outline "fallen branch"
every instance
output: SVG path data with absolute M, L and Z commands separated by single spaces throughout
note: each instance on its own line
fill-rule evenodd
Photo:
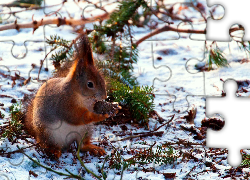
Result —
M 206 30 L 201 30 L 185 29 L 180 29 L 173 27 L 169 25 L 167 25 L 161 28 L 159 28 L 148 34 L 140 39 L 135 43 L 137 46 L 144 41 L 149 38 L 153 36 L 161 33 L 167 31 L 172 31 L 180 33 L 198 34 L 206 34 Z M 242 27 L 234 27 L 236 28 L 231 28 L 229 31 L 230 34 L 235 31 L 243 30 L 244 32 L 244 28 Z
M 56 24 L 58 27 L 62 25 L 71 25 L 69 26 L 83 25 L 88 23 L 92 23 L 98 21 L 102 21 L 109 18 L 110 14 L 109 13 L 105 13 L 105 14 L 89 18 L 83 19 L 67 19 L 66 17 L 62 18 L 46 19 L 42 19 L 38 21 L 34 20 L 32 22 L 19 24 L 17 23 L 17 19 L 14 23 L 0 26 L 0 31 L 8 30 L 10 29 L 14 29 L 18 30 L 24 28 L 33 28 L 33 34 L 35 30 L 39 28 L 39 26 L 42 26 L 50 24 Z
M 158 34 L 163 32 L 166 31 L 172 31 L 181 33 L 200 34 L 206 34 L 206 30 L 201 30 L 185 29 L 180 29 L 167 25 L 165 26 L 157 29 L 145 36 L 138 40 L 136 43 L 137 46 L 142 42 L 151 37 Z

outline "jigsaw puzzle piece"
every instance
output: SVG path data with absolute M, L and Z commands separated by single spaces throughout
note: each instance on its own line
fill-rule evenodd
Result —
M 205 91 L 206 95 L 211 96 L 223 96 L 223 84 L 226 79 L 230 78 L 236 80 L 240 87 L 241 96 L 249 96 L 248 89 L 248 82 L 250 74 L 248 70 L 248 66 L 249 58 L 248 50 L 249 46 L 248 41 L 243 41 L 244 31 L 242 30 L 240 31 L 236 31 L 231 34 L 232 40 L 228 42 L 212 41 L 206 41 L 206 51 L 204 61 L 200 62 L 196 60 L 190 60 L 187 65 L 187 70 L 192 73 L 203 72 L 205 75 Z M 238 27 L 236 25 L 231 28 Z
M 177 26 L 182 22 L 192 23 L 193 28 L 192 29 L 198 32 L 191 35 L 192 39 L 200 40 L 204 40 L 207 38 L 203 35 L 201 36 L 200 34 L 205 34 L 206 24 L 207 18 L 210 14 L 210 10 L 212 11 L 214 16 L 218 16 L 221 17 L 220 13 L 217 12 L 221 10 L 220 6 L 214 6 L 211 8 L 207 7 L 205 0 L 201 1 L 176 1 L 172 2 L 164 1 L 154 1 L 151 3 L 152 5 L 153 12 L 157 12 L 156 17 L 152 16 L 150 20 L 145 19 L 141 22 L 146 21 L 144 29 L 135 27 L 135 32 L 139 32 L 140 36 L 137 35 L 136 40 L 140 43 L 142 39 L 146 41 L 169 40 L 175 40 L 179 39 L 179 34 L 175 31 L 179 28 Z M 159 19 L 164 18 L 162 21 L 157 20 L 157 23 L 154 23 L 158 17 Z M 198 19 L 198 22 L 194 21 L 194 19 Z M 155 35 L 150 37 L 153 33 Z M 182 29 L 185 31 L 186 29 Z
M 200 16 L 200 18 L 198 18 L 198 22 L 194 21 L 191 21 L 192 25 L 194 30 L 200 31 L 205 30 L 205 33 L 203 34 L 207 34 L 209 30 L 208 29 L 209 27 L 207 22 L 210 18 L 212 16 L 213 18 L 218 20 L 222 18 L 224 14 L 224 10 L 223 6 L 217 4 L 210 7 L 207 5 L 206 0 L 195 0 L 197 1 L 193 1 L 189 2 L 194 5 L 191 6 L 196 10 L 196 17 L 198 13 Z M 207 39 L 207 35 L 205 38 L 201 36 L 197 33 L 195 33 L 191 35 L 191 39 L 201 40 L 205 40 Z M 195 14 L 194 12 L 193 14 Z M 197 3 L 194 3 L 195 2 Z
M 165 177 L 169 177 L 183 179 L 192 178 L 198 174 L 202 176 L 202 172 L 205 167 L 204 165 L 205 161 L 205 151 L 203 147 L 203 143 L 205 142 L 205 134 L 201 126 L 201 120 L 203 119 L 205 111 L 205 101 L 204 97 L 200 96 L 188 96 L 187 99 L 190 105 L 188 110 L 188 114 L 184 116 L 179 113 L 175 113 L 173 118 L 173 113 L 175 97 L 168 95 L 162 95 L 156 94 L 154 104 L 155 102 L 155 109 L 158 113 L 164 120 L 161 124 L 157 124 L 153 126 L 158 127 L 163 126 L 157 131 L 165 131 L 161 138 L 153 138 L 156 142 L 162 145 L 166 148 L 170 146 L 174 149 L 179 153 L 183 154 L 183 158 L 177 158 L 178 165 L 181 167 L 182 171 L 176 176 L 177 172 L 171 168 L 166 165 L 162 173 Z M 195 167 L 192 172 L 188 167 Z M 155 123 L 154 120 L 151 120 L 151 124 Z M 183 164 L 188 163 L 185 165 Z M 142 172 L 139 173 L 143 174 Z
M 193 1 L 176 1 L 172 2 L 164 1 L 155 1 L 151 2 L 153 11 L 156 17 L 153 17 L 149 20 L 145 29 L 148 31 L 148 28 L 151 29 L 151 34 L 157 34 L 146 40 L 154 41 L 159 40 L 178 39 L 179 35 L 173 30 L 182 22 L 192 23 L 193 29 L 197 33 L 192 34 L 191 38 L 198 40 L 205 40 L 206 38 L 205 36 L 201 36 L 198 34 L 205 34 L 206 32 L 207 18 L 212 15 L 214 18 L 219 19 L 223 17 L 224 11 L 223 6 L 215 5 L 211 7 L 208 7 L 205 0 L 197 0 Z M 158 21 L 151 26 L 150 22 L 154 22 L 158 16 L 159 19 L 164 18 L 162 21 Z M 139 29 L 142 36 L 144 32 Z M 156 35 L 160 32 L 160 35 Z
M 58 44 L 59 48 L 54 49 L 56 45 L 51 45 L 50 41 L 55 41 L 59 42 L 61 41 L 65 42 L 67 46 L 73 49 L 72 51 L 74 54 L 75 48 L 74 50 L 75 43 L 72 41 L 75 40 L 77 36 L 77 31 L 87 28 L 88 29 L 89 28 L 85 27 L 87 24 L 71 26 L 64 26 L 59 23 L 61 22 L 57 22 L 60 24 L 45 25 L 44 28 L 44 33 L 46 44 L 46 54 L 49 55 L 45 58 L 47 59 L 49 64 L 53 64 L 57 72 L 59 67 L 65 63 L 70 64 L 75 60 L 75 56 L 69 57 L 70 56 L 65 57 L 62 61 L 59 61 L 52 57 L 56 54 L 60 56 L 63 52 L 68 51 L 70 51 L 63 46 L 60 47 L 60 44 Z M 83 20 L 83 13 L 86 9 L 90 9 L 91 7 L 91 11 L 93 10 L 93 6 L 94 6 L 91 2 L 87 3 L 88 2 L 73 2 L 75 3 L 61 1 L 61 8 L 57 6 L 53 6 L 54 2 L 49 1 L 45 1 L 45 13 L 47 18 L 56 19 L 60 19 L 65 20 L 65 18 L 74 21 L 74 20 L 78 21 Z M 66 75 L 62 72 L 55 76 L 61 77 Z M 91 26 L 91 30 L 93 27 L 92 21 L 91 23 L 87 23 Z M 64 11 L 66 7 L 67 11 Z
M 44 76 L 46 77 L 48 66 L 42 68 L 41 62 L 47 65 L 46 61 L 43 60 L 45 55 L 44 52 L 45 51 L 44 44 L 44 37 L 43 28 L 41 27 L 37 29 L 29 28 L 29 23 L 23 23 L 26 21 L 36 22 L 33 20 L 34 16 L 41 17 L 45 14 L 39 12 L 43 12 L 42 7 L 38 6 L 36 7 L 41 10 L 34 11 L 33 17 L 30 16 L 30 12 L 27 13 L 30 9 L 23 10 L 22 5 L 17 3 L 16 6 L 18 6 L 11 14 L 19 15 L 23 18 L 13 19 L 8 19 L 16 24 L 14 28 L 13 24 L 11 25 L 2 25 L 0 34 L 1 38 L 0 45 L 1 43 L 1 51 L 6 51 L 6 47 L 9 48 L 7 41 L 11 39 L 12 46 L 10 50 L 8 49 L 8 53 L 3 55 L 3 58 L 1 64 L 9 68 L 11 74 L 7 77 L 14 82 L 6 82 L 14 86 L 17 82 L 15 81 L 21 81 L 21 83 L 16 85 L 18 86 L 20 87 L 24 85 L 30 84 L 30 82 L 39 84 L 37 80 L 40 74 L 40 80 L 45 80 Z M 8 56 L 10 52 L 13 55 Z M 19 25 L 23 27 L 24 28 L 19 28 Z M 28 53 L 29 51 L 35 53 Z M 40 3 L 34 1 L 34 3 Z M 27 69 L 31 69 L 28 72 Z M 26 27 L 23 25 L 26 24 Z M 12 57 L 11 59 L 8 57 Z M 6 41 L 6 43 L 3 42 Z
M 0 50 L 2 61 L 1 59 L 1 64 L 3 68 L 1 68 L 3 71 L 3 75 L 4 77 L 12 81 L 5 82 L 5 83 L 14 85 L 17 83 L 13 81 L 20 80 L 21 82 L 22 83 L 17 86 L 21 86 L 20 87 L 29 83 L 29 82 L 36 83 L 40 84 L 37 80 L 38 78 L 38 74 L 40 74 L 40 80 L 46 80 L 48 77 L 48 65 L 47 68 L 41 65 L 41 61 L 43 61 L 45 55 L 44 50 L 44 43 L 42 42 L 34 42 L 30 41 L 27 45 L 27 50 L 28 50 L 32 53 L 26 53 L 28 54 L 24 57 L 26 58 L 18 59 L 12 56 L 13 54 L 11 50 L 16 42 L 13 42 L 12 40 L 11 44 L 10 44 L 6 42 L 0 42 L 0 46 L 5 47 Z M 45 65 L 47 64 L 45 60 Z M 17 56 L 20 54 L 16 54 Z
M 54 19 L 59 18 L 60 21 L 65 21 L 69 20 L 70 22 L 69 23 L 72 27 L 65 27 L 65 29 L 72 28 L 73 26 L 74 31 L 77 31 L 77 29 L 85 28 L 88 29 L 93 30 L 94 24 L 98 23 L 108 18 L 107 14 L 111 12 L 114 8 L 106 8 L 109 10 L 107 10 L 102 6 L 107 5 L 114 6 L 115 3 L 113 4 L 107 1 L 103 2 L 102 0 L 99 0 L 95 2 L 89 1 L 85 1 L 75 2 L 74 0 L 74 3 L 70 2 L 61 1 L 61 7 L 55 6 L 54 7 L 54 2 L 46 0 L 45 3 L 45 8 L 44 12 L 47 18 L 48 17 Z M 61 26 L 60 22 L 57 23 L 59 24 L 52 25 L 48 25 L 49 27 L 53 27 L 57 28 L 57 27 Z M 87 24 L 86 21 L 90 21 Z M 49 33 L 49 31 L 46 32 Z
M 162 66 L 167 66 L 171 70 L 169 76 L 163 75 L 159 78 L 166 81 L 163 83 L 159 83 L 154 81 L 155 93 L 158 94 L 164 94 L 175 95 L 176 99 L 174 106 L 175 111 L 179 112 L 183 112 L 187 110 L 188 106 L 186 96 L 191 95 L 204 95 L 204 80 L 203 73 L 193 74 L 189 73 L 186 69 L 186 64 L 190 58 L 195 57 L 200 58 L 200 59 L 204 58 L 204 49 L 205 45 L 204 41 L 197 41 L 189 39 L 189 35 L 183 34 L 180 33 L 181 39 L 177 40 L 159 41 L 154 42 L 152 49 L 153 63 L 153 67 Z M 149 57 L 149 52 L 145 52 L 144 55 L 148 54 Z M 143 83 L 143 80 L 139 81 Z M 143 49 L 140 50 L 143 52 Z M 140 77 L 137 78 L 140 79 Z
M 4 21 L 8 20 L 11 16 L 11 9 L 12 8 L 8 7 L 3 6 L 6 4 L 0 4 L 0 24 Z
M 2 0 L 0 4 L 0 24 L 3 22 L 8 22 L 8 23 L 12 21 L 12 22 L 16 20 L 17 19 L 22 19 L 25 15 L 23 14 L 27 14 L 24 12 L 27 11 L 34 9 L 39 9 L 40 6 L 41 8 L 42 2 L 41 0 L 30 0 L 30 1 L 26 3 L 22 3 L 22 1 L 14 0 L 15 1 Z
M 43 43 L 33 43 L 28 47 L 30 51 L 25 58 L 20 60 L 13 57 L 11 51 L 12 46 L 13 47 L 14 41 L 2 41 L 0 44 L 1 47 L 0 52 L 1 56 L 0 67 L 0 73 L 1 81 L 0 83 L 1 91 L 0 95 L 1 99 L 1 109 L 7 109 L 14 105 L 20 104 L 22 99 L 27 97 L 32 94 L 34 94 L 37 88 L 41 85 L 41 81 L 37 81 L 36 77 L 37 78 L 39 70 L 40 58 L 44 58 L 44 52 L 39 49 L 43 47 Z M 40 75 L 40 79 L 46 80 L 48 76 L 48 72 L 41 70 Z M 5 118 L 9 116 L 9 111 L 4 111 Z M 34 71 L 31 70 L 34 69 Z
M 230 40 L 230 36 L 228 36 L 229 29 L 232 25 L 236 23 L 236 22 L 242 25 L 248 30 L 250 27 L 247 18 L 242 18 L 246 16 L 247 16 L 248 10 L 248 5 L 247 7 L 248 1 L 246 0 L 240 0 L 236 2 L 235 1 L 217 0 L 207 0 L 208 7 L 209 6 L 216 4 L 220 4 L 224 7 L 225 11 L 225 14 L 222 19 L 218 20 L 214 20 L 211 18 L 208 19 L 207 26 L 207 39 L 212 40 L 224 41 L 228 41 Z M 246 34 L 246 39 L 250 39 L 250 34 L 247 30 Z
M 239 97 L 236 96 L 236 92 L 238 88 L 237 83 L 233 80 L 226 80 L 224 87 L 226 96 L 222 98 L 213 98 L 211 97 L 207 98 L 207 107 L 206 109 L 207 115 L 211 115 L 216 112 L 221 114 L 225 119 L 225 125 L 223 129 L 219 131 L 213 132 L 209 129 L 207 132 L 207 146 L 209 147 L 224 148 L 228 148 L 228 163 L 232 166 L 240 166 L 242 158 L 240 152 L 241 149 L 245 149 L 249 146 L 247 142 L 241 138 L 249 136 L 248 135 L 249 120 L 247 118 L 248 116 L 249 98 Z M 240 130 L 241 134 L 233 133 L 237 131 Z
M 1 46 L 0 55 L 0 80 L 1 86 L 3 82 L 7 80 L 11 73 L 9 67 L 7 66 L 3 63 L 2 62 L 4 59 L 3 58 L 5 54 L 5 52 L 9 53 L 10 52 L 12 47 L 14 44 L 15 43 L 11 40 L 7 41 L 8 40 L 4 41 L 0 41 Z
M 144 42 L 143 45 L 138 47 L 140 52 L 144 52 L 142 53 L 144 54 L 140 53 L 140 58 L 144 60 L 142 61 L 138 60 L 137 64 L 134 64 L 134 71 L 133 75 L 137 77 L 137 79 L 140 84 L 140 85 L 144 85 L 153 86 L 154 88 L 154 93 L 157 94 L 166 94 L 166 91 L 162 91 L 162 90 L 159 85 L 157 87 L 156 82 L 166 82 L 171 78 L 172 74 L 171 70 L 168 66 L 164 64 L 165 65 L 156 66 L 154 52 L 155 54 L 154 45 L 157 42 Z M 150 46 L 151 51 L 148 51 L 148 46 Z M 140 66 L 144 66 L 145 68 L 141 69 Z M 149 65 L 145 67 L 146 62 Z
M 171 7 L 175 5 L 175 3 L 172 3 L 166 4 L 162 1 L 148 0 L 146 1 L 148 6 L 149 8 L 150 6 L 151 11 L 156 16 L 149 16 L 144 14 L 140 14 L 141 10 L 140 8 L 138 12 L 139 19 L 133 20 L 135 19 L 129 20 L 134 24 L 133 28 L 133 32 L 138 35 L 135 38 L 135 42 L 139 43 L 138 44 L 142 41 L 151 41 L 175 39 L 179 39 L 179 35 L 177 32 L 171 31 L 168 30 L 168 25 L 177 23 L 175 22 L 177 21 L 173 22 L 171 18 L 170 19 L 172 12 L 173 14 Z M 176 22 L 179 23 L 179 21 Z M 170 13 L 168 12 L 171 11 Z M 165 27 L 166 29 L 163 28 Z

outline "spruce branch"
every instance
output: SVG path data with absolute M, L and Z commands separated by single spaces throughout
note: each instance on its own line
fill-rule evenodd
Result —
M 153 101 L 154 97 L 154 93 L 152 95 L 153 87 L 144 86 L 140 87 L 139 86 L 135 86 L 131 89 L 126 85 L 118 81 L 114 81 L 110 83 L 112 86 L 109 91 L 110 95 L 114 98 L 114 101 L 119 102 L 129 107 L 130 111 L 131 111 L 133 116 L 136 120 L 138 122 L 142 124 L 146 124 L 147 125 L 150 114 L 153 110 L 154 106 Z

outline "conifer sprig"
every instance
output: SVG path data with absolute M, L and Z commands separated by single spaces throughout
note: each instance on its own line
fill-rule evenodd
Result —
M 74 47 L 72 45 L 72 41 L 69 41 L 64 39 L 57 35 L 51 35 L 49 39 L 46 39 L 46 43 L 50 45 L 51 45 L 52 48 L 50 52 L 57 50 L 54 54 L 52 54 L 50 59 L 53 61 L 53 66 L 54 64 L 55 68 L 59 67 L 62 62 L 64 62 L 69 59 L 73 57 L 74 51 Z
M 21 119 L 24 115 L 21 111 L 21 103 L 14 103 L 16 104 L 12 104 L 9 109 L 10 117 L 8 122 L 8 126 L 6 127 L 1 135 L 1 137 L 6 138 L 11 142 L 16 138 L 22 134 L 23 124 L 21 123 Z
M 95 29 L 100 31 L 100 35 L 107 35 L 107 37 L 113 37 L 117 36 L 118 31 L 119 32 L 123 33 L 124 31 L 124 26 L 129 25 L 129 22 L 128 22 L 134 15 L 138 9 L 138 8 L 142 6 L 145 10 L 146 9 L 148 8 L 147 3 L 143 0 L 128 0 L 126 1 L 121 1 L 119 6 L 116 11 L 115 11 L 110 15 L 110 19 L 109 19 L 106 21 L 104 26 L 95 26 Z
M 142 87 L 138 86 L 134 86 L 132 90 L 126 85 L 117 81 L 113 81 L 110 89 L 109 92 L 116 102 L 120 102 L 128 107 L 132 113 L 132 114 L 138 123 L 143 124 L 147 124 L 148 122 L 150 112 L 153 111 L 154 105 L 154 101 L 153 103 L 154 98 L 154 94 L 151 92 L 153 91 L 153 87 L 143 86 Z
M 220 50 L 216 43 L 216 41 L 213 41 L 211 45 L 210 44 L 210 49 L 208 50 L 207 48 L 208 56 L 208 62 L 209 70 L 213 69 L 212 68 L 212 64 L 214 64 L 219 67 L 228 67 L 229 65 L 227 59 L 225 58 L 225 54 Z

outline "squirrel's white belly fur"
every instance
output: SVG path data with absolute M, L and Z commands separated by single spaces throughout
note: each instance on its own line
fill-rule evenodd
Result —
M 70 144 L 75 141 L 79 144 L 81 140 L 84 136 L 89 137 L 92 135 L 92 131 L 93 127 L 92 123 L 87 125 L 77 125 L 79 126 L 72 125 L 64 121 L 58 121 L 58 123 L 54 124 L 48 128 L 47 129 L 49 132 L 52 143 L 53 142 L 63 148 L 69 147 Z

